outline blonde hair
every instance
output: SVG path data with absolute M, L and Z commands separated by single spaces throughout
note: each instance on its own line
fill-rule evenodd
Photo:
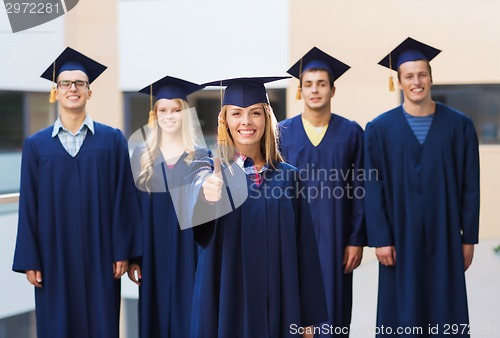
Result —
M 266 164 L 271 166 L 274 169 L 276 169 L 276 163 L 283 162 L 283 158 L 278 148 L 279 131 L 277 121 L 271 106 L 266 103 L 262 103 L 262 106 L 265 112 L 265 127 L 264 134 L 260 142 L 260 149 L 265 159 Z M 226 165 L 230 165 L 233 160 L 236 149 L 234 142 L 227 125 L 227 105 L 223 105 L 219 117 L 219 123 L 217 139 L 217 154 Z
M 148 184 L 153 174 L 153 166 L 160 153 L 160 149 L 162 134 L 162 130 L 158 125 L 158 117 L 157 113 L 159 104 L 157 99 L 153 109 L 154 113 L 154 120 L 152 124 L 150 124 L 151 132 L 150 136 L 146 139 L 144 148 L 140 158 L 140 163 L 141 167 L 139 176 L 137 180 L 137 185 L 149 191 Z M 189 165 L 193 160 L 196 148 L 200 143 L 195 132 L 191 109 L 186 101 L 181 99 L 173 99 L 180 107 L 182 112 L 181 115 L 181 126 L 182 142 L 188 155 L 184 160 Z

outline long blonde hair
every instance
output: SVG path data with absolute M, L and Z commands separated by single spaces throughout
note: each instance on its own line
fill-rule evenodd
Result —
M 153 109 L 155 117 L 153 124 L 150 123 L 151 133 L 145 141 L 145 145 L 140 158 L 140 163 L 141 167 L 139 176 L 137 180 L 137 185 L 148 190 L 149 190 L 148 184 L 153 174 L 153 166 L 161 151 L 160 149 L 162 134 L 162 130 L 158 124 L 158 117 L 157 113 L 159 104 L 157 99 Z M 195 131 L 191 109 L 186 101 L 181 99 L 172 99 L 181 107 L 181 120 L 182 124 L 181 126 L 182 142 L 188 155 L 184 160 L 189 165 L 193 160 L 195 149 L 200 143 L 196 134 Z
M 260 149 L 265 159 L 266 164 L 276 169 L 276 163 L 283 162 L 283 158 L 278 148 L 279 131 L 277 121 L 271 106 L 266 103 L 262 103 L 262 106 L 265 112 L 265 127 L 264 134 L 260 142 Z M 232 137 L 229 131 L 227 121 L 227 105 L 223 105 L 219 117 L 219 123 L 217 139 L 217 154 L 226 165 L 230 165 L 233 160 L 236 148 Z

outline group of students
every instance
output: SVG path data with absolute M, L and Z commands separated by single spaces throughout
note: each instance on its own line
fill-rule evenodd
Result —
M 287 71 L 300 80 L 299 93 L 304 102 L 303 113 L 277 124 L 264 84 L 285 77 L 236 78 L 198 84 L 167 76 L 140 91 L 156 98 L 148 124 L 140 130 L 142 141 L 130 157 L 122 132 L 93 121 L 84 108 L 92 93 L 89 84 L 106 68 L 68 47 L 42 76 L 58 84 L 53 94 L 60 105 L 60 116 L 54 125 L 27 138 L 23 149 L 18 233 L 13 270 L 24 273 L 35 288 L 38 337 L 118 338 L 120 279 L 125 272 L 139 286 L 139 334 L 141 338 L 188 337 L 348 337 L 351 323 L 353 270 L 361 264 L 364 245 L 373 246 L 379 261 L 379 287 L 376 336 L 438 337 L 447 335 L 452 324 L 464 328 L 456 335 L 469 338 L 465 271 L 470 266 L 478 236 L 479 208 L 479 161 L 477 136 L 470 117 L 431 99 L 432 76 L 430 62 L 440 51 L 409 37 L 379 63 L 398 72 L 398 82 L 404 97 L 403 104 L 375 118 L 364 130 L 356 123 L 331 112 L 331 100 L 335 93 L 334 81 L 350 67 L 315 47 Z M 204 147 L 196 130 L 196 116 L 186 103 L 186 96 L 208 86 L 226 87 L 218 118 L 217 147 L 214 153 Z M 321 175 L 335 170 L 339 175 Z M 349 188 L 362 193 L 347 194 Z

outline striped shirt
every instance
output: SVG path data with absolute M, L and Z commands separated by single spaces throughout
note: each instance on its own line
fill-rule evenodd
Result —
M 78 131 L 74 134 L 66 128 L 63 125 L 59 117 L 54 124 L 52 133 L 52 137 L 58 136 L 59 139 L 65 150 L 73 157 L 77 155 L 85 139 L 88 129 L 93 134 L 95 133 L 93 120 L 87 115 L 81 126 Z
M 262 173 L 266 171 L 269 168 L 265 165 L 263 165 L 260 170 L 257 171 L 254 161 L 250 158 L 240 154 L 235 154 L 235 161 L 243 170 L 248 177 L 259 187 L 263 182 L 263 177 Z
M 421 145 L 425 140 L 433 120 L 434 113 L 430 115 L 421 117 L 419 116 L 414 116 L 407 113 L 403 108 L 404 113 L 409 125 L 413 131 L 415 136 Z

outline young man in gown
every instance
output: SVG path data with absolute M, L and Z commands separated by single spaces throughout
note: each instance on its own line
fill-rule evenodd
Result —
M 57 83 L 55 98 L 59 103 L 59 116 L 54 125 L 42 130 L 27 138 L 24 144 L 22 158 L 18 233 L 13 265 L 13 271 L 25 273 L 29 282 L 35 286 L 37 333 L 38 338 L 119 338 L 120 278 L 127 271 L 129 258 L 137 256 L 140 249 L 138 239 L 139 212 L 126 141 L 121 131 L 94 121 L 87 112 L 86 103 L 92 96 L 90 85 L 107 67 L 68 47 L 41 76 Z
M 377 333 L 379 337 L 393 336 L 398 328 L 415 328 L 420 329 L 404 336 L 446 337 L 451 333 L 459 337 L 469 337 L 469 322 L 465 278 L 465 273 L 473 259 L 474 246 L 478 241 L 479 211 L 479 163 L 478 140 L 472 120 L 462 113 L 432 99 L 431 90 L 433 83 L 430 62 L 441 51 L 413 39 L 408 38 L 385 57 L 379 64 L 398 72 L 398 84 L 403 92 L 404 100 L 402 105 L 380 115 L 367 125 L 365 133 L 365 162 L 367 171 L 377 170 L 377 177 L 366 182 L 366 214 L 369 245 L 375 248 L 379 263 L 379 277 L 377 327 L 386 329 Z
M 331 112 L 331 102 L 336 90 L 334 82 L 349 69 L 347 65 L 314 47 L 299 60 L 288 72 L 300 80 L 299 91 L 304 102 L 303 113 L 282 122 L 280 146 L 285 161 L 297 167 L 308 191 L 308 200 L 311 206 L 314 228 L 318 245 L 329 316 L 326 324 L 332 329 L 318 333 L 316 337 L 331 336 L 332 332 L 341 337 L 348 337 L 351 319 L 353 271 L 361 263 L 363 248 L 366 243 L 363 202 L 363 130 L 357 123 Z

